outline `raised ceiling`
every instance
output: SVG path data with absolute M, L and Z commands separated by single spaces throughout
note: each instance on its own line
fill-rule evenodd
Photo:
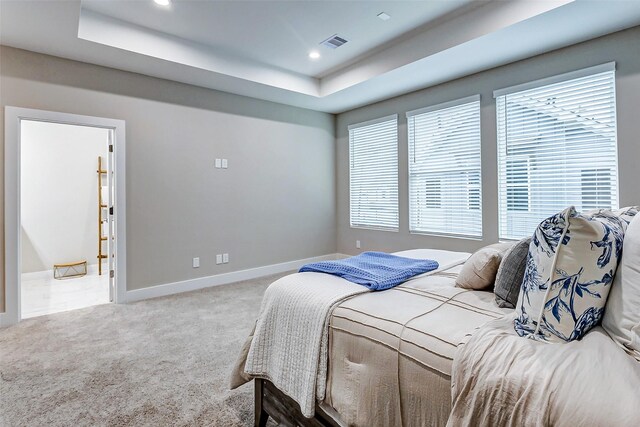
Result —
M 201 1 L 173 0 L 168 8 L 159 6 L 151 0 L 2 1 L 0 5 L 0 43 L 20 48 L 316 110 L 335 113 L 470 74 L 640 24 L 640 2 L 632 0 L 514 0 L 352 1 Z M 319 42 L 334 34 L 344 37 L 349 42 L 335 50 L 320 46 Z M 308 52 L 317 50 L 321 56 L 318 60 L 308 59 Z M 392 18 L 384 22 L 376 17 L 382 11 Z
M 159 7 L 152 1 L 127 1 L 124 8 L 119 1 L 82 0 L 82 8 L 136 25 L 204 45 L 223 57 L 274 68 L 318 78 L 368 52 L 426 23 L 431 22 L 472 2 L 472 0 L 398 1 L 175 1 L 168 7 Z M 349 41 L 344 46 L 334 50 L 318 45 L 322 41 L 337 33 Z M 319 51 L 321 59 L 313 61 L 308 59 L 308 53 L 313 50 Z M 393 18 L 386 21 L 380 20 L 377 15 L 384 11 Z

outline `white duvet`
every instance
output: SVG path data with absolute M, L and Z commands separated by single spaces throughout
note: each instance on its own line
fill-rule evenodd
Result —
M 544 343 L 520 337 L 513 331 L 513 318 L 505 318 L 488 323 L 476 331 L 467 343 L 459 346 L 454 360 L 452 378 L 452 411 L 448 425 L 453 426 L 640 426 L 640 363 L 618 347 L 601 327 L 596 327 L 581 340 L 568 343 Z

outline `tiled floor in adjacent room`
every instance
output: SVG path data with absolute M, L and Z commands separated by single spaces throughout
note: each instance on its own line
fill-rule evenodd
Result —
M 47 271 L 22 274 L 21 285 L 21 315 L 22 319 L 77 309 L 95 305 L 109 303 L 108 274 L 99 275 L 90 269 L 86 276 L 59 280 L 53 279 L 53 271 Z

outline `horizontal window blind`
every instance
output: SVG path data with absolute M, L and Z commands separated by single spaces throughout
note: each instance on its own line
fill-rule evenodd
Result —
M 615 71 L 611 70 L 497 96 L 499 216 L 499 238 L 516 239 L 531 235 L 541 220 L 571 205 L 575 205 L 577 210 L 618 207 L 618 176 L 615 91 Z
M 409 150 L 409 207 L 410 231 L 414 233 L 429 233 L 478 237 L 482 236 L 480 103 L 479 95 L 407 113 Z
M 398 201 L 398 157 L 397 116 L 393 115 L 369 122 L 349 126 L 350 178 L 350 221 L 351 227 L 397 231 L 399 224 Z

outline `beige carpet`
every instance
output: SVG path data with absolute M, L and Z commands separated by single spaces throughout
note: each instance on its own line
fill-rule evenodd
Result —
M 0 426 L 251 426 L 253 422 L 253 383 L 232 391 L 228 391 L 228 380 L 231 368 L 242 344 L 255 321 L 264 289 L 280 275 L 130 304 L 117 305 L 110 304 L 24 320 L 20 324 L 0 330 Z

